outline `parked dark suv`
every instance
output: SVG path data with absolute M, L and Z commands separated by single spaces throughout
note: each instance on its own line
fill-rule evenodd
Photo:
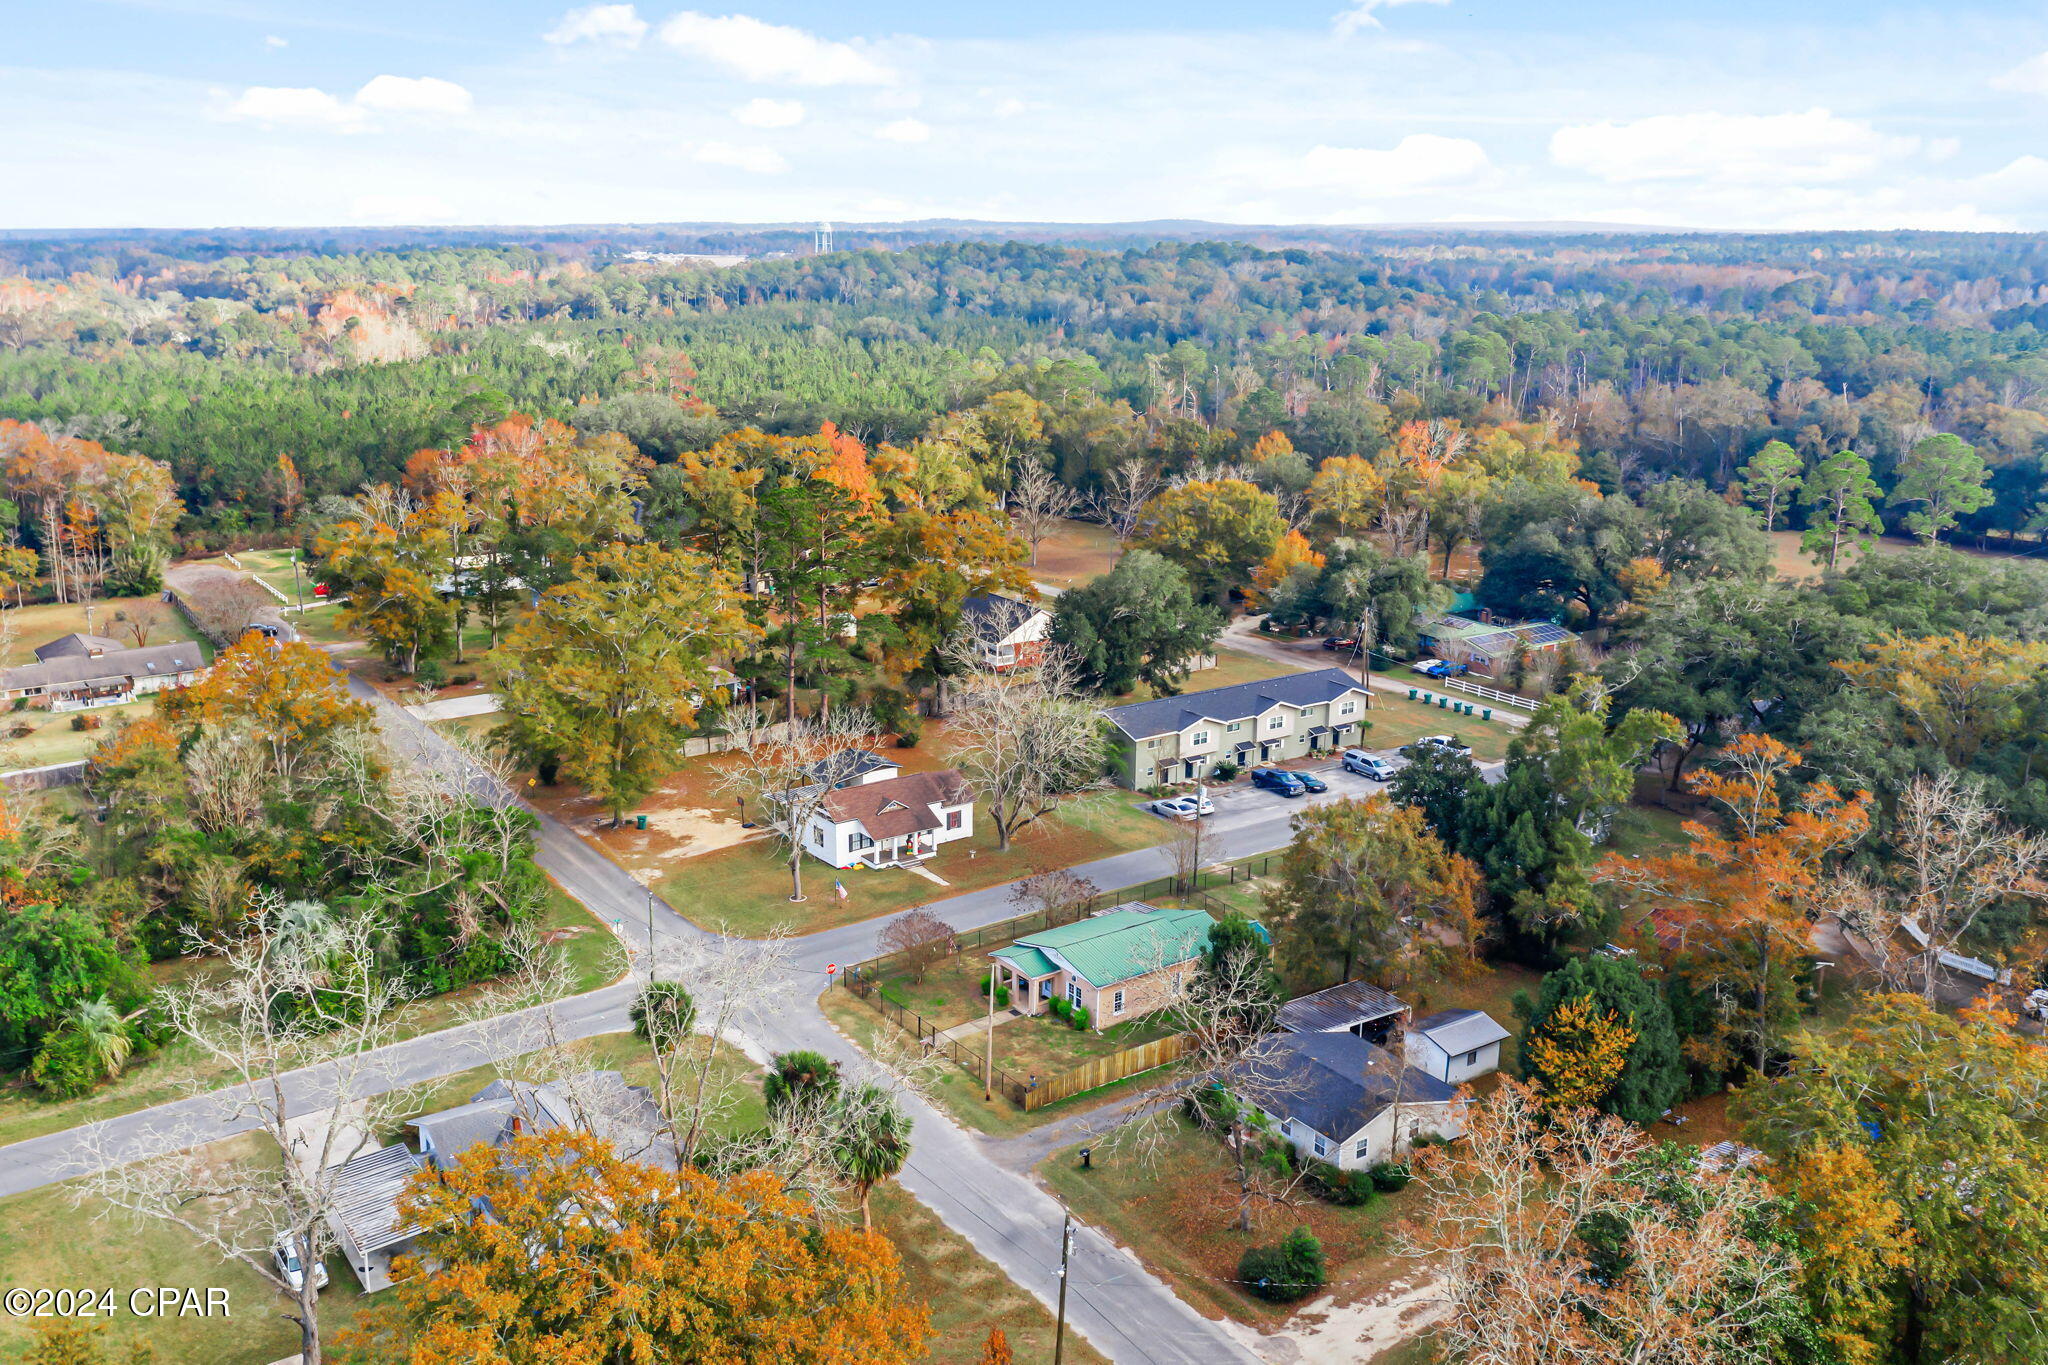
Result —
M 1251 780 L 1255 786 L 1269 789 L 1284 797 L 1296 797 L 1306 795 L 1309 788 L 1296 774 L 1277 768 L 1257 768 L 1252 771 Z

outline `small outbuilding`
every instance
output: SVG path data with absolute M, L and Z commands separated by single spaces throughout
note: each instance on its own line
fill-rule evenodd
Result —
M 1439 1011 L 1414 1022 L 1405 1033 L 1406 1054 L 1410 1063 L 1433 1078 L 1455 1085 L 1500 1069 L 1500 1044 L 1512 1035 L 1483 1011 L 1465 1009 Z
M 1383 1048 L 1410 1007 L 1386 991 L 1363 981 L 1348 982 L 1290 1000 L 1281 1007 L 1276 1022 L 1280 1030 L 1298 1033 L 1327 1032 L 1350 1033 Z

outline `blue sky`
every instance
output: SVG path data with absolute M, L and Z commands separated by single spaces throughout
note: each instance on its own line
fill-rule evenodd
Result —
M 2048 228 L 2048 4 L 1984 5 L 1517 3 L 1512 0 L 1266 0 L 1256 4 L 1130 0 L 949 3 L 566 4 L 531 1 L 0 0 L 0 173 L 16 191 L 0 200 L 0 227 L 69 227 L 969 218 L 1078 221 L 1189 217 L 1232 222 L 1593 221 L 1753 228 Z

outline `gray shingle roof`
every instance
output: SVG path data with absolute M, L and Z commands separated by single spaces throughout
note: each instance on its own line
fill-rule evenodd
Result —
M 125 646 L 116 638 L 74 632 L 40 646 L 34 652 L 37 660 L 46 661 L 60 657 L 83 657 L 125 650 Z
M 1465 1053 L 1511 1037 L 1510 1032 L 1485 1013 L 1470 1009 L 1439 1011 L 1411 1024 L 1410 1033 L 1425 1035 L 1447 1054 Z
M 1324 1136 L 1341 1141 L 1348 1140 L 1394 1103 L 1397 1080 L 1392 1055 L 1351 1033 L 1273 1033 L 1255 1043 L 1231 1072 L 1249 1100 L 1270 1113 L 1302 1123 Z M 1457 1088 L 1402 1064 L 1398 1084 L 1402 1104 L 1435 1104 L 1454 1100 Z
M 1357 678 L 1338 668 L 1328 668 L 1105 709 L 1102 714 L 1131 738 L 1140 739 L 1179 732 L 1203 720 L 1226 722 L 1260 716 L 1281 703 L 1304 708 L 1367 689 Z
M 12 692 L 26 689 L 98 684 L 152 676 L 167 677 L 204 668 L 204 655 L 196 642 L 183 642 L 140 649 L 120 650 L 99 655 L 67 654 L 0 671 L 0 689 Z
M 1335 1029 L 1346 1029 L 1357 1023 L 1373 1021 L 1405 1012 L 1408 1007 L 1395 996 L 1364 981 L 1354 981 L 1327 988 L 1286 1002 L 1279 1011 L 1277 1022 L 1281 1029 L 1296 1032 L 1314 1032 Z

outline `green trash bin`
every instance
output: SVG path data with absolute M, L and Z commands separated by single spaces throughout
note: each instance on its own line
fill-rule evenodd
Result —
M 1407 689 L 1408 699 L 1412 701 L 1416 700 L 1418 689 L 1411 687 Z
M 1492 708 L 1485 708 L 1483 711 L 1482 719 L 1490 721 L 1492 716 Z
M 1436 702 L 1440 709 L 1447 709 L 1448 705 L 1448 697 L 1439 697 Z
M 641 831 L 645 831 L 648 827 L 648 817 L 644 814 L 640 814 L 636 816 L 636 828 Z

